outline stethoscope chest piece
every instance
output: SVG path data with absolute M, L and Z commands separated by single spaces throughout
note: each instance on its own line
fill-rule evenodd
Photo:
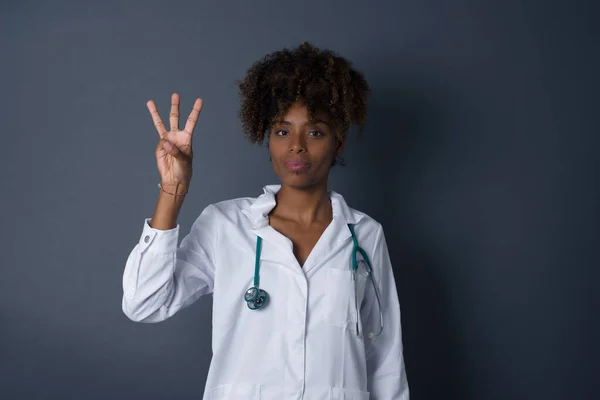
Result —
M 257 310 L 264 306 L 268 301 L 269 297 L 266 291 L 255 286 L 250 288 L 246 291 L 244 295 L 244 299 L 247 303 L 248 308 L 252 310 Z
M 244 295 L 244 300 L 246 301 L 248 308 L 252 310 L 256 310 L 261 308 L 268 302 L 269 296 L 265 290 L 259 288 L 259 269 L 262 238 L 258 235 L 256 246 L 255 272 L 254 277 L 254 286 L 249 288 Z

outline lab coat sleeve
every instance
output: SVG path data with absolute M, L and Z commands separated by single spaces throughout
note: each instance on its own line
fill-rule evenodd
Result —
M 128 256 L 123 275 L 123 287 L 122 310 L 129 319 L 138 322 L 152 323 L 162 321 L 174 315 L 177 311 L 190 305 L 203 295 L 212 293 L 214 280 L 217 220 L 213 205 L 208 205 L 193 224 L 190 232 L 182 241 L 179 247 L 177 245 L 180 227 L 178 223 L 175 228 L 168 230 L 158 230 L 149 225 L 151 218 L 145 218 L 141 237 Z
M 375 275 L 375 279 L 381 298 L 384 326 L 382 333 L 372 339 L 367 336 L 369 332 L 379 332 L 380 322 L 380 316 L 372 285 L 368 286 L 371 290 L 367 307 L 366 324 L 364 337 L 367 361 L 367 376 L 368 388 L 371 400 L 409 400 L 409 390 L 404 363 L 401 324 L 401 312 L 389 253 L 382 226 L 380 224 L 376 236 L 374 249 L 371 260 Z

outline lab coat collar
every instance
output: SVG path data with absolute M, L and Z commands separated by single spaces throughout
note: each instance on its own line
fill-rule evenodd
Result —
M 264 193 L 259 196 L 241 211 L 250 219 L 253 229 L 259 229 L 269 225 L 268 215 L 275 206 L 276 202 L 275 195 L 281 188 L 281 184 L 265 185 L 263 188 Z M 334 218 L 341 218 L 347 224 L 357 224 L 363 218 L 364 214 L 350 208 L 345 201 L 343 196 L 332 190 L 328 191 L 331 200 L 333 213 Z
M 307 273 L 319 266 L 325 261 L 350 239 L 352 233 L 346 224 L 356 224 L 363 218 L 364 214 L 349 207 L 342 196 L 334 191 L 328 191 L 332 205 L 333 219 L 309 255 L 303 266 L 299 266 L 293 252 L 293 244 L 291 240 L 278 232 L 269 225 L 268 213 L 276 206 L 275 194 L 280 190 L 281 185 L 268 185 L 263 188 L 264 193 L 255 199 L 241 211 L 251 220 L 251 231 L 273 245 L 290 258 L 290 262 L 297 265 L 292 271 L 299 274 Z

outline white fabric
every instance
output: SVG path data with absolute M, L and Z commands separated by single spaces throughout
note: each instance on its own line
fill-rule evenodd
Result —
M 208 375 L 203 399 L 286 400 L 298 399 L 315 400 L 408 400 L 409 394 L 403 358 L 400 308 L 386 241 L 380 224 L 365 214 L 350 208 L 339 193 L 329 191 L 334 217 L 301 267 L 294 256 L 292 242 L 269 225 L 268 214 L 275 205 L 275 196 L 281 185 L 267 185 L 259 197 L 234 199 L 212 204 L 204 209 L 178 247 L 179 225 L 169 230 L 157 230 L 149 226 L 150 217 L 145 219 L 141 237 L 127 259 L 123 277 L 123 313 L 133 321 L 152 323 L 163 321 L 208 293 L 213 295 L 212 338 L 213 355 Z M 363 270 L 358 275 L 360 309 L 356 316 L 350 265 L 353 243 L 347 223 L 354 224 L 359 245 L 367 252 L 373 266 L 375 279 L 381 295 L 384 329 L 380 336 L 370 339 L 367 333 L 379 331 L 380 316 L 372 285 Z M 249 310 L 243 298 L 245 291 L 253 285 L 256 240 L 258 235 L 263 238 L 260 265 L 260 285 L 270 296 L 268 304 L 259 310 Z M 356 330 L 357 316 L 365 334 L 358 337 Z

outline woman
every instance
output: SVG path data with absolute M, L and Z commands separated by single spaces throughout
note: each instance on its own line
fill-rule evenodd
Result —
M 343 151 L 345 137 L 352 123 L 363 126 L 366 118 L 366 101 L 369 89 L 363 75 L 352 68 L 350 62 L 330 52 L 305 43 L 297 48 L 273 52 L 254 64 L 240 85 L 242 126 L 249 139 L 256 144 L 267 138 L 272 164 L 281 184 L 265 186 L 262 195 L 223 201 L 206 207 L 192 225 L 191 231 L 177 247 L 179 228 L 177 218 L 192 178 L 192 133 L 203 103 L 197 98 L 183 130 L 178 130 L 179 96 L 173 93 L 170 117 L 170 131 L 166 129 L 152 100 L 147 105 L 160 136 L 156 154 L 161 180 L 158 202 L 152 218 L 145 219 L 141 237 L 127 259 L 123 280 L 123 312 L 134 322 L 161 322 L 206 294 L 213 293 L 213 354 L 203 399 L 341 399 L 352 400 L 379 399 L 409 399 L 402 350 L 400 309 L 386 242 L 381 225 L 367 215 L 349 207 L 340 194 L 327 189 L 328 173 Z M 365 252 L 356 251 L 356 244 Z

